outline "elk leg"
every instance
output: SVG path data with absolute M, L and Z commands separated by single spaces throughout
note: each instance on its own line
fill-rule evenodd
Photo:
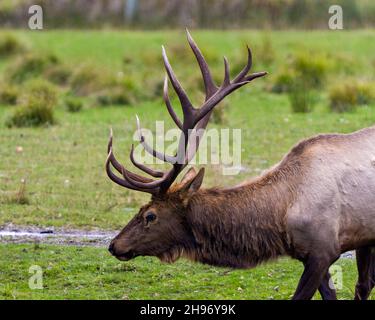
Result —
M 305 268 L 293 297 L 293 300 L 310 300 L 321 285 L 321 284 L 325 278 L 325 283 L 327 283 L 327 279 L 328 269 L 332 262 L 326 259 L 319 257 L 310 256 L 304 263 Z M 326 287 L 324 284 L 324 290 Z
M 323 300 L 337 300 L 336 291 L 333 287 L 333 283 L 331 287 L 330 282 L 331 276 L 329 272 L 327 272 L 323 278 L 323 279 L 318 289 L 321 296 Z
M 364 247 L 356 250 L 356 258 L 358 273 L 358 280 L 355 289 L 355 295 L 354 300 L 367 300 L 372 288 L 374 287 L 375 281 L 374 277 L 375 275 L 375 253 L 371 253 L 371 247 Z

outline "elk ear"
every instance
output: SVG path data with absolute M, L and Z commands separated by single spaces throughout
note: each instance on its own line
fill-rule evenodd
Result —
M 197 174 L 195 169 L 193 168 L 195 167 L 191 167 L 185 174 L 181 180 L 181 182 L 179 182 L 183 185 L 195 177 L 196 175 Z
M 203 180 L 205 171 L 204 168 L 201 168 L 197 174 L 196 174 L 188 180 L 185 181 L 185 177 L 189 174 L 190 170 L 194 172 L 190 174 L 193 175 L 195 172 L 194 168 L 193 170 L 190 169 L 185 175 L 183 179 L 184 183 L 180 190 L 183 192 L 193 192 L 197 191 L 201 187 Z

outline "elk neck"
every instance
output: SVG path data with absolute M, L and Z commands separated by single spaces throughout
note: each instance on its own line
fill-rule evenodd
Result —
M 285 225 L 285 216 L 288 206 L 293 202 L 298 176 L 298 168 L 278 167 L 251 181 L 229 189 L 202 189 L 192 196 L 188 204 L 187 221 L 192 232 L 194 242 L 186 252 L 186 256 L 193 260 L 213 265 L 237 268 L 246 268 L 253 267 L 264 261 L 276 258 L 290 251 Z

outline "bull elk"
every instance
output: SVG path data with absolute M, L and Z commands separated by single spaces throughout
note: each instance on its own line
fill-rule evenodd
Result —
M 168 112 L 181 132 L 178 148 L 174 156 L 166 155 L 155 150 L 146 142 L 137 119 L 140 142 L 147 152 L 171 165 L 171 169 L 165 172 L 149 168 L 135 159 L 133 145 L 129 156 L 133 165 L 152 177 L 146 177 L 129 171 L 115 159 L 112 144 L 112 131 L 109 139 L 106 169 L 109 178 L 123 187 L 151 194 L 151 199 L 110 243 L 109 250 L 116 258 L 125 261 L 140 256 L 157 256 L 161 261 L 173 262 L 182 256 L 205 264 L 235 268 L 249 268 L 286 254 L 304 263 L 304 269 L 293 299 L 311 299 L 318 289 L 323 299 L 336 299 L 336 293 L 330 284 L 329 267 L 346 251 L 355 249 L 359 276 L 355 292 L 355 299 L 366 299 L 375 283 L 375 254 L 371 251 L 375 243 L 375 127 L 365 129 L 349 134 L 323 134 L 301 141 L 288 152 L 279 163 L 258 177 L 231 188 L 201 188 L 204 175 L 203 167 L 197 172 L 191 167 L 179 183 L 174 183 L 178 175 L 185 169 L 197 150 L 202 135 L 191 134 L 199 129 L 205 129 L 214 108 L 227 95 L 257 78 L 264 76 L 266 72 L 248 74 L 252 65 L 252 56 L 249 47 L 247 64 L 234 79 L 230 79 L 228 61 L 224 58 L 224 79 L 220 87 L 215 84 L 203 55 L 187 31 L 188 42 L 196 58 L 202 74 L 205 90 L 205 100 L 200 108 L 194 107 L 175 75 L 169 62 L 164 47 L 162 52 L 166 73 L 163 96 Z M 169 80 L 177 95 L 184 114 L 182 122 L 175 113 L 168 95 L 168 84 Z M 112 167 L 120 174 L 115 174 Z

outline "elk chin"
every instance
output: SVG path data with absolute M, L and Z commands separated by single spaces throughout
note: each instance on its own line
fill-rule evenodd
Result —
M 183 249 L 177 248 L 172 248 L 171 250 L 164 252 L 157 256 L 161 262 L 168 263 L 173 263 L 177 261 L 181 256 L 183 253 Z
M 119 260 L 122 261 L 128 261 L 136 257 L 137 255 L 132 251 L 130 251 L 123 254 L 114 256 Z

